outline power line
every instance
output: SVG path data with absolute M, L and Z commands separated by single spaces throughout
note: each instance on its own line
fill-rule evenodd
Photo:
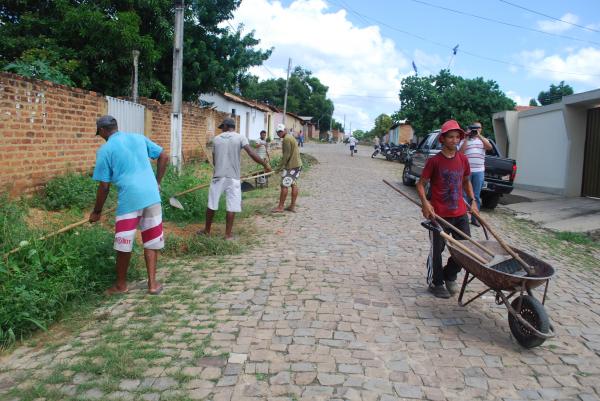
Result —
M 529 12 L 549 18 L 558 21 L 590 31 L 598 33 L 600 33 L 600 31 L 592 28 L 567 21 L 548 15 L 528 8 L 513 3 L 505 0 L 498 0 L 500 1 L 511 6 L 522 9 Z
M 443 10 L 454 13 L 479 19 L 486 21 L 524 30 L 535 32 L 543 34 L 550 36 L 558 37 L 562 38 L 596 45 L 600 45 L 600 42 L 577 38 L 565 35 L 542 31 L 537 29 L 524 26 L 487 17 L 476 15 L 471 13 L 453 9 L 446 7 L 433 4 L 420 0 L 410 0 L 416 3 Z
M 536 68 L 521 64 L 511 62 L 477 54 L 463 49 L 462 52 L 472 57 L 494 62 L 511 66 L 523 68 L 527 70 L 549 72 L 561 74 L 582 76 L 591 77 L 589 76 L 600 77 L 600 74 L 591 74 L 576 72 L 559 71 L 555 70 Z M 438 46 L 447 50 L 452 50 L 453 46 L 430 39 L 407 31 L 403 30 L 379 20 L 360 13 L 348 7 L 348 11 L 360 16 L 387 28 Z M 340 6 L 340 4 L 332 0 L 329 1 Z
M 357 97 L 366 98 L 385 99 L 394 99 L 398 100 L 398 96 L 384 96 L 368 95 L 348 94 L 342 94 L 344 95 L 340 95 L 332 96 L 336 98 L 343 97 Z

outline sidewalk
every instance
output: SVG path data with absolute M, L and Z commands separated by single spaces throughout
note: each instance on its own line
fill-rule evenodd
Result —
M 563 197 L 556 195 L 515 189 L 513 193 L 502 198 L 502 207 L 514 213 L 516 217 L 534 222 L 544 228 L 556 231 L 564 231 L 584 233 L 593 235 L 600 234 L 600 200 L 580 197 Z

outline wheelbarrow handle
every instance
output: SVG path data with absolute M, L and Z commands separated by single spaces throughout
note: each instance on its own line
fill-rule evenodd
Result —
M 492 251 L 478 242 L 474 240 L 468 235 L 450 223 L 446 220 L 439 216 L 436 216 L 436 220 L 437 220 L 445 226 L 451 229 L 460 236 L 464 239 L 471 242 L 477 247 L 489 255 L 489 256 L 494 257 L 495 255 Z M 422 208 L 422 205 L 411 197 L 389 182 L 383 178 L 383 182 L 397 192 L 402 195 L 417 206 Z
M 422 226 L 430 231 L 437 233 L 445 240 L 450 243 L 455 247 L 459 249 L 480 263 L 486 265 L 487 261 L 479 255 L 474 252 L 445 232 L 443 230 L 441 226 L 435 221 L 428 220 L 421 222 Z

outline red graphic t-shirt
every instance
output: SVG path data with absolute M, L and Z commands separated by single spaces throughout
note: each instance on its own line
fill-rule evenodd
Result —
M 422 178 L 430 180 L 431 188 L 431 203 L 436 214 L 442 217 L 456 217 L 464 215 L 467 211 L 466 205 L 463 199 L 463 178 L 471 174 L 468 159 L 462 154 L 458 152 L 451 158 L 447 158 L 441 152 L 427 160 L 425 167 L 422 174 Z

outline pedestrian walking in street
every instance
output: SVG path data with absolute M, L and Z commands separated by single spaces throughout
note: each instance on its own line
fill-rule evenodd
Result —
M 351 156 L 353 157 L 354 155 L 357 151 L 356 147 L 358 142 L 356 138 L 352 135 L 351 133 L 348 141 L 350 149 Z
M 281 162 L 282 172 L 282 177 L 279 202 L 278 206 L 272 212 L 279 213 L 285 210 L 295 212 L 296 210 L 296 203 L 299 192 L 298 181 L 299 176 L 302 169 L 302 163 L 297 142 L 291 134 L 287 133 L 284 124 L 279 124 L 277 128 L 277 136 L 282 139 L 282 158 Z M 285 202 L 288 194 L 289 187 L 291 187 L 291 202 L 289 206 L 284 209 Z
M 469 131 L 465 140 L 461 142 L 460 150 L 467 158 L 469 162 L 471 172 L 470 179 L 473 189 L 474 196 L 479 209 L 481 208 L 481 201 L 480 194 L 484 184 L 485 160 L 486 151 L 492 149 L 491 143 L 482 134 L 482 124 L 477 121 L 469 125 Z M 479 228 L 479 224 L 475 216 L 471 215 L 471 224 Z
M 160 191 L 160 184 L 168 165 L 168 157 L 161 147 L 142 135 L 120 132 L 115 118 L 106 114 L 96 120 L 97 134 L 106 141 L 97 152 L 93 179 L 99 182 L 94 209 L 88 218 L 91 223 L 99 221 L 112 182 L 116 185 L 118 192 L 118 203 L 116 211 L 114 248 L 117 252 L 116 267 L 116 283 L 104 292 L 108 295 L 129 292 L 126 279 L 137 227 L 141 229 L 148 280 L 148 293 L 156 295 L 162 291 L 162 285 L 156 281 L 156 270 L 159 251 L 164 245 Z M 149 159 L 157 160 L 157 172 L 155 177 Z
M 462 153 L 457 151 L 458 144 L 466 135 L 455 120 L 449 120 L 443 124 L 438 139 L 442 144 L 443 148 L 438 154 L 427 160 L 420 179 L 417 183 L 416 188 L 422 204 L 422 212 L 424 217 L 435 222 L 437 215 L 443 218 L 466 234 L 470 236 L 469 221 L 467 215 L 467 208 L 463 198 L 463 190 L 472 201 L 471 208 L 478 211 L 469 177 L 470 171 L 468 160 Z M 440 234 L 435 232 L 430 233 L 431 247 L 429 256 L 427 260 L 427 282 L 433 295 L 440 298 L 448 298 L 457 292 L 458 287 L 456 283 L 457 275 L 462 268 L 450 257 L 447 262 L 446 266 L 442 267 L 442 253 L 446 244 Z M 426 183 L 430 183 L 431 199 L 428 199 L 425 190 Z M 444 227 L 447 232 L 457 239 L 463 239 L 454 232 Z
M 304 132 L 301 130 L 298 135 L 298 138 L 299 146 L 302 147 L 304 146 L 304 141 L 305 137 L 304 136 Z
M 271 170 L 269 163 L 252 150 L 246 137 L 235 132 L 235 121 L 231 118 L 225 118 L 218 128 L 223 132 L 212 139 L 214 172 L 209 189 L 208 204 L 205 221 L 205 228 L 197 233 L 201 235 L 210 235 L 215 212 L 218 210 L 221 196 L 225 192 L 226 200 L 226 223 L 225 240 L 233 240 L 232 232 L 235 214 L 241 212 L 242 206 L 240 173 L 241 167 L 241 149 L 245 150 L 250 157 L 257 163 L 262 165 L 267 173 Z

